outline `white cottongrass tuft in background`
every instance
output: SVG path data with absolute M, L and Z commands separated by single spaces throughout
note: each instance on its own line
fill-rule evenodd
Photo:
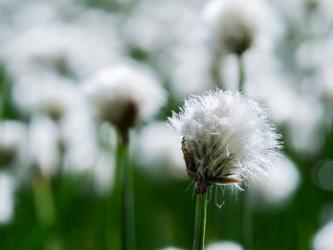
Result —
M 282 155 L 274 158 L 274 163 L 275 167 L 270 169 L 267 173 L 267 177 L 259 180 L 254 180 L 250 179 L 249 184 L 251 191 L 250 191 L 253 200 L 252 204 L 257 208 L 261 209 L 272 208 L 278 208 L 284 205 L 287 200 L 294 194 L 297 189 L 299 185 L 301 180 L 299 172 L 296 165 L 286 156 Z
M 93 105 L 97 115 L 101 120 L 109 122 L 119 127 L 128 119 L 133 119 L 133 121 L 129 121 L 134 123 L 148 119 L 159 111 L 160 107 L 164 104 L 166 94 L 159 81 L 158 77 L 149 69 L 141 66 L 127 64 L 109 68 L 101 71 L 97 74 L 95 78 L 87 82 L 84 86 L 84 91 Z M 125 117 L 129 115 L 134 117 Z
M 225 0 L 212 0 L 205 6 L 203 13 L 203 17 L 212 30 L 212 34 L 216 48 L 228 53 L 243 54 L 246 50 L 258 45 L 266 47 L 270 47 L 283 32 L 283 27 L 278 16 L 265 1 L 258 0 L 252 1 L 250 5 L 246 0 L 235 0 L 231 1 Z
M 37 167 L 42 175 L 48 177 L 53 175 L 57 171 L 60 160 L 60 142 L 59 131 L 57 126 L 55 122 L 49 118 L 45 117 L 41 117 L 35 116 L 30 125 L 29 137 L 30 137 L 29 143 L 30 155 L 30 160 L 33 167 Z
M 0 225 L 9 223 L 13 216 L 14 212 L 15 197 L 14 193 L 16 188 L 16 185 L 15 178 L 8 174 L 1 171 L 0 176 Z
M 235 242 L 231 241 L 219 241 L 221 242 L 216 242 L 212 243 L 207 246 L 206 250 L 243 250 L 243 247 L 239 244 Z
M 136 157 L 144 169 L 150 174 L 155 177 L 163 178 L 167 177 L 183 179 L 186 175 L 185 165 L 181 150 L 181 137 L 172 129 L 163 122 L 154 122 L 143 128 L 135 139 L 134 150 Z
M 184 250 L 179 248 L 178 248 L 170 246 L 169 247 L 165 247 L 165 248 L 159 250 Z
M 331 221 L 328 223 L 317 232 L 314 238 L 312 243 L 313 247 L 314 250 L 328 250 L 333 249 L 333 221 Z
M 183 138 L 183 150 L 188 174 L 198 184 L 203 186 L 198 188 L 205 188 L 213 183 L 221 184 L 238 183 L 251 177 L 257 177 L 266 173 L 273 165 L 273 157 L 277 154 L 277 150 L 280 146 L 279 140 L 279 136 L 272 125 L 269 121 L 267 111 L 257 103 L 241 95 L 241 94 L 228 91 L 217 90 L 207 92 L 201 96 L 194 96 L 186 100 L 183 108 L 179 114 L 174 114 L 169 123 L 176 129 Z

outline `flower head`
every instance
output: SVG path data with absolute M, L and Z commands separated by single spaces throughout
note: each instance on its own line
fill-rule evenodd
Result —
M 159 110 L 165 99 L 165 92 L 161 86 L 158 79 L 152 72 L 145 68 L 144 69 L 127 65 L 122 65 L 117 67 L 107 69 L 102 71 L 93 79 L 85 85 L 85 91 L 88 97 L 92 102 L 97 113 L 100 119 L 111 123 L 121 130 L 126 130 L 134 126 L 137 121 L 145 120 L 153 115 Z
M 286 156 L 282 155 L 279 157 L 275 157 L 274 162 L 275 167 L 269 170 L 267 174 L 267 178 L 260 180 L 250 180 L 249 185 L 251 189 L 252 200 L 254 200 L 253 205 L 258 209 L 275 208 L 279 208 L 283 206 L 291 197 L 296 191 L 299 185 L 301 180 L 299 172 L 297 168 L 291 160 Z
M 212 243 L 207 246 L 207 250 L 221 250 L 219 249 L 228 250 L 243 250 L 243 247 L 237 243 L 232 241 L 219 241 L 221 242 L 216 242 Z
M 257 103 L 248 99 L 240 94 L 227 91 L 218 90 L 214 91 L 210 91 L 201 96 L 194 96 L 186 100 L 183 108 L 180 114 L 175 114 L 170 120 L 171 125 L 183 136 L 182 147 L 188 174 L 195 182 L 199 193 L 204 193 L 211 184 L 235 184 L 247 179 L 251 176 L 257 176 L 262 173 L 272 165 L 271 159 L 279 147 L 278 136 L 275 132 L 267 117 L 267 112 Z
M 281 34 L 282 30 L 280 22 L 275 14 L 264 1 L 259 0 L 251 1 L 251 5 L 245 0 L 235 0 L 231 1 L 225 0 L 214 0 L 209 1 L 204 11 L 204 18 L 211 27 L 212 29 L 217 48 L 225 52 L 234 53 L 240 55 L 257 43 L 264 44 L 270 43 L 276 36 Z

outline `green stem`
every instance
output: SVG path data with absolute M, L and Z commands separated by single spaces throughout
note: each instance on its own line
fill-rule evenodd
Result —
M 47 232 L 48 237 L 45 242 L 45 249 L 50 250 L 59 250 L 64 249 L 61 239 L 56 236 L 53 232 L 55 228 L 56 220 L 56 216 L 52 191 L 49 179 L 40 175 L 36 174 L 32 180 L 33 193 L 36 213 L 36 214 L 40 227 Z
M 123 250 L 135 250 L 135 229 L 134 206 L 134 202 L 133 179 L 133 169 L 130 160 L 128 141 L 127 139 L 123 137 L 118 141 L 117 158 L 117 166 L 120 173 L 121 188 L 122 218 L 122 240 Z
M 238 89 L 241 93 L 242 92 L 244 91 L 245 75 L 244 63 L 243 60 L 242 55 L 239 55 L 238 58 L 238 70 L 239 74 L 238 83 Z
M 214 84 L 217 88 L 221 88 L 222 89 L 224 88 L 223 84 L 223 80 L 221 79 L 220 70 L 221 53 L 217 51 L 213 55 L 210 67 L 210 71 L 212 80 Z
M 196 199 L 195 223 L 194 234 L 193 250 L 202 250 L 204 249 L 205 239 L 206 221 L 207 209 L 207 192 L 203 194 L 197 194 Z
M 251 200 L 251 196 L 248 189 L 247 191 L 245 187 L 244 188 L 245 192 L 242 193 L 242 241 L 243 245 L 246 250 L 251 250 L 252 248 L 252 219 Z

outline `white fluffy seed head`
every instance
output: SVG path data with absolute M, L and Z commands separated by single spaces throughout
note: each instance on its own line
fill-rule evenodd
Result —
M 182 146 L 188 174 L 197 184 L 198 192 L 205 192 L 207 186 L 214 184 L 227 184 L 238 183 L 251 177 L 266 173 L 266 169 L 272 167 L 272 157 L 277 154 L 277 150 L 280 145 L 278 141 L 279 137 L 276 133 L 267 116 L 267 111 L 257 103 L 241 95 L 241 94 L 228 91 L 217 90 L 215 91 L 209 91 L 201 96 L 194 96 L 185 101 L 184 107 L 179 114 L 174 114 L 169 123 L 183 136 Z
M 221 242 L 216 242 L 212 243 L 207 246 L 207 250 L 243 250 L 243 247 L 239 244 L 235 242 L 231 241 L 219 241 Z
M 314 250 L 328 250 L 333 248 L 333 221 L 331 221 L 329 222 L 317 232 L 313 239 L 312 243 L 313 247 Z
M 276 15 L 263 0 L 253 0 L 250 5 L 247 0 L 235 0 L 231 1 L 225 0 L 213 0 L 208 2 L 203 14 L 206 21 L 211 27 L 213 32 L 213 36 L 218 49 L 228 53 L 242 54 L 258 42 L 263 45 L 269 45 L 274 38 L 278 34 L 282 33 L 281 25 Z
M 267 173 L 267 177 L 261 180 L 250 180 L 249 185 L 251 189 L 251 194 L 253 201 L 254 199 L 253 205 L 258 209 L 269 209 L 279 208 L 283 206 L 296 191 L 300 183 L 301 179 L 300 174 L 298 170 L 296 165 L 286 156 L 274 157 L 274 168 L 270 169 Z
M 165 101 L 165 92 L 161 86 L 158 79 L 150 70 L 132 65 L 122 65 L 117 67 L 104 70 L 97 74 L 98 75 L 84 86 L 84 91 L 92 102 L 97 114 L 100 119 L 111 123 L 119 128 L 125 126 L 132 127 L 136 122 L 148 119 L 156 113 Z

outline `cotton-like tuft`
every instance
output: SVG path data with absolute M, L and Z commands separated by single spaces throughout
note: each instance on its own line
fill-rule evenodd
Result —
M 138 121 L 146 120 L 158 112 L 165 100 L 165 91 L 161 86 L 158 78 L 149 69 L 131 65 L 123 65 L 116 67 L 103 70 L 96 75 L 97 76 L 85 85 L 84 90 L 88 97 L 91 101 L 99 118 L 102 120 L 109 122 L 119 128 L 130 128 Z
M 282 156 L 274 158 L 274 168 L 270 169 L 267 174 L 267 177 L 261 180 L 250 180 L 249 185 L 251 189 L 251 193 L 254 207 L 259 209 L 274 208 L 279 208 L 283 206 L 292 196 L 296 191 L 301 181 L 300 173 L 294 163 L 286 156 Z
M 217 90 L 207 92 L 201 96 L 194 96 L 185 101 L 184 107 L 179 114 L 174 114 L 169 123 L 183 136 L 182 146 L 188 174 L 195 182 L 199 192 L 205 192 L 208 186 L 215 184 L 231 184 L 238 183 L 251 177 L 257 177 L 266 173 L 266 170 L 273 166 L 272 159 L 277 154 L 277 150 L 280 146 L 279 141 L 279 136 L 270 122 L 268 118 L 267 111 L 257 103 L 241 95 L 241 94 L 228 91 Z
M 330 221 L 318 231 L 314 237 L 312 242 L 313 248 L 315 250 L 328 250 L 333 249 L 333 221 Z
M 219 241 L 221 242 L 216 242 L 212 243 L 207 246 L 207 250 L 243 250 L 243 247 L 237 243 L 232 241 Z
M 253 46 L 258 44 L 266 46 L 269 46 L 282 34 L 283 30 L 281 22 L 276 14 L 265 1 L 259 0 L 253 0 L 250 5 L 246 0 L 235 0 L 231 1 L 225 0 L 213 0 L 208 2 L 207 6 L 204 9 L 203 17 L 212 29 L 213 35 L 217 48 L 228 53 L 234 53 L 240 55 Z

